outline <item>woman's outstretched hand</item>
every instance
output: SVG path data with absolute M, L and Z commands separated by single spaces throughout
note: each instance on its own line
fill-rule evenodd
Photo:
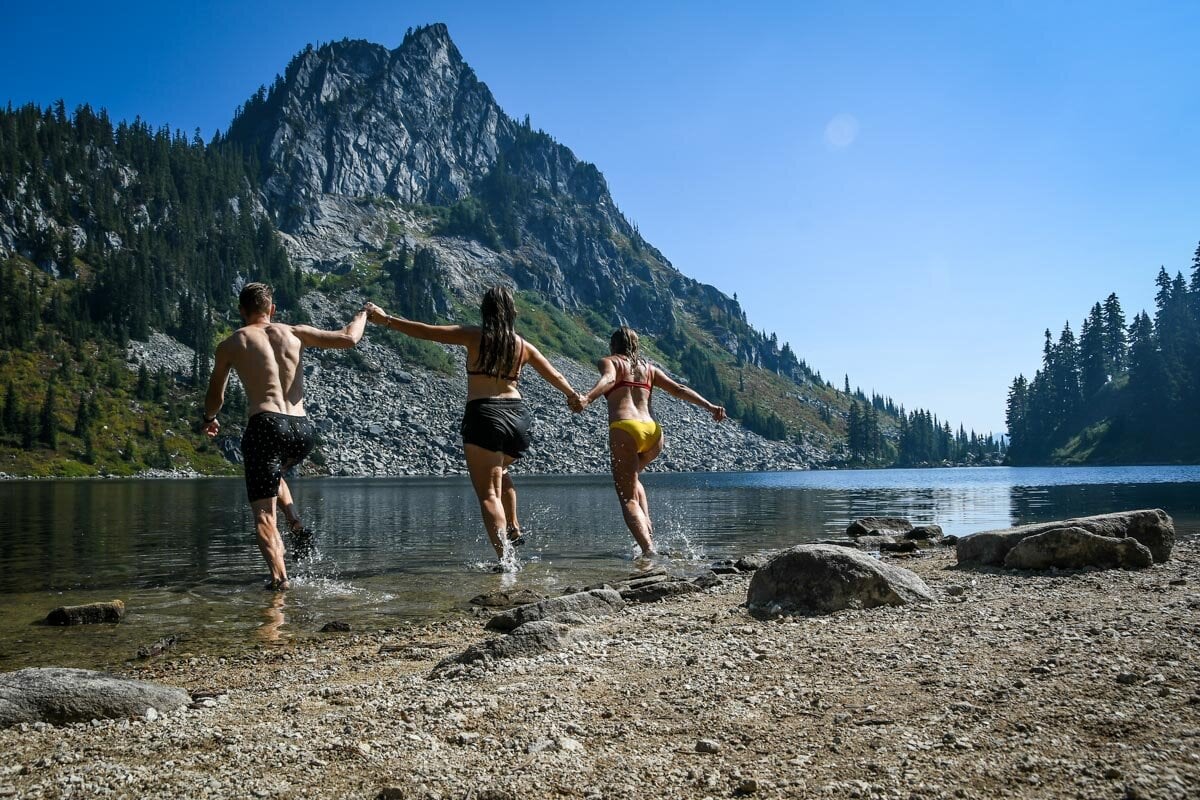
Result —
M 363 308 L 367 313 L 369 321 L 376 324 L 381 324 L 387 315 L 383 309 L 371 302 L 366 302 Z
M 580 393 L 575 393 L 566 397 L 569 408 L 575 413 L 581 413 L 587 405 L 586 399 Z
M 714 406 L 709 410 L 715 422 L 720 422 L 726 419 L 726 409 L 722 406 Z

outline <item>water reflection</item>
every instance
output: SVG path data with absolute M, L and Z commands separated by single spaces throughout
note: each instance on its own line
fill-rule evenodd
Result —
M 617 578 L 641 567 L 607 477 L 518 477 L 522 520 L 530 543 L 518 551 L 523 569 L 515 575 L 493 575 L 485 560 L 491 556 L 468 480 L 301 480 L 292 485 L 306 524 L 315 534 L 310 551 L 288 546 L 294 590 L 278 598 L 260 588 L 265 569 L 253 540 L 251 516 L 239 480 L 4 482 L 0 488 L 0 669 L 52 662 L 83 666 L 112 665 L 164 635 L 182 635 L 192 648 L 272 641 L 312 632 L 334 617 L 362 627 L 393 625 L 399 620 L 443 615 L 479 592 L 521 586 L 548 594 L 576 585 Z M 678 572 L 695 571 L 708 561 L 842 534 L 850 520 L 865 515 L 900 515 L 959 534 L 1016 524 L 1143 507 L 1162 507 L 1174 516 L 1180 536 L 1194 535 L 1200 526 L 1200 467 L 1171 468 L 902 470 L 851 472 L 683 475 L 654 473 L 646 478 L 658 545 L 670 555 L 656 562 Z M 56 605 L 124 598 L 130 611 L 122 625 L 95 629 L 53 629 L 30 625 Z

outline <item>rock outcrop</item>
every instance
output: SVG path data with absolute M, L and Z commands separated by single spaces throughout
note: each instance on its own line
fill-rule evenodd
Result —
M 849 548 L 820 544 L 797 546 L 783 551 L 754 573 L 747 595 L 747 605 L 756 615 L 771 616 L 786 613 L 809 614 L 826 614 L 849 608 L 862 609 L 885 605 L 893 606 L 933 601 L 933 595 L 928 586 L 914 573 L 882 562 L 866 554 Z
M 95 671 L 52 667 L 27 669 L 0 674 L 0 728 L 24 722 L 45 722 L 63 724 L 101 719 L 150 716 L 171 711 L 190 703 L 190 696 L 182 689 L 140 681 L 122 679 Z
M 1089 567 L 1138 569 L 1151 566 L 1154 560 L 1149 548 L 1132 538 L 1119 538 L 1097 535 L 1079 527 L 1062 527 L 1023 538 L 1005 555 L 1004 567 L 1015 569 L 1039 570 L 1052 568 L 1077 569 Z
M 1025 525 L 1012 528 L 981 532 L 960 538 L 956 545 L 959 565 L 968 566 L 1004 566 L 1007 555 L 1019 542 L 1028 537 L 1054 530 L 1066 528 L 1077 528 L 1095 535 L 1113 538 L 1132 538 L 1148 548 L 1155 562 L 1161 563 L 1169 559 L 1175 540 L 1175 531 L 1172 518 L 1160 509 L 1148 509 L 1099 515 L 1054 522 Z

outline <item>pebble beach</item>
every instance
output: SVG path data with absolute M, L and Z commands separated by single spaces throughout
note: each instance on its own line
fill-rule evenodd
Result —
M 1171 561 L 1145 569 L 1038 574 L 958 567 L 950 548 L 888 561 L 916 572 L 934 592 L 933 603 L 764 620 L 750 616 L 744 604 L 750 575 L 729 575 L 703 592 L 627 608 L 579 627 L 575 642 L 554 652 L 435 673 L 438 662 L 490 637 L 483 610 L 434 624 L 370 632 L 334 633 L 236 654 L 190 652 L 185 646 L 127 668 L 126 676 L 185 688 L 192 705 L 169 713 L 62 726 L 23 724 L 0 732 L 0 797 L 470 798 L 476 800 L 543 798 L 843 797 L 852 798 L 1183 798 L 1200 794 L 1200 548 L 1195 540 L 1179 542 Z

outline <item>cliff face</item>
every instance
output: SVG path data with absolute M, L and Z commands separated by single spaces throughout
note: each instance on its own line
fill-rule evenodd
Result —
M 437 238 L 477 239 L 491 252 L 477 259 L 480 281 L 449 273 L 451 288 L 468 301 L 477 294 L 478 285 L 504 276 L 519 288 L 537 291 L 563 309 L 591 308 L 654 333 L 671 327 L 675 300 L 699 288 L 646 243 L 616 208 L 601 172 L 546 135 L 508 117 L 459 53 L 443 24 L 412 31 L 395 51 L 362 41 L 346 41 L 303 50 L 271 88 L 248 101 L 230 128 L 229 138 L 257 155 L 262 169 L 264 199 L 299 262 L 317 269 L 335 269 L 361 253 L 382 250 L 401 241 L 400 231 L 446 253 L 443 260 L 455 261 L 458 247 Z M 433 225 L 422 209 L 449 209 L 450 220 Z

